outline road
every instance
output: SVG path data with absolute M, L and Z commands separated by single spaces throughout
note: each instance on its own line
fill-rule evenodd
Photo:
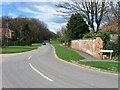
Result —
M 118 88 L 118 77 L 119 76 L 110 74 L 99 72 L 92 70 L 76 66 L 65 62 L 60 60 L 57 58 L 56 57 L 54 53 L 54 48 L 49 44 L 43 46 L 38 49 L 31 51 L 19 54 L 7 55 L 3 55 L 2 58 L 2 87 L 7 88 Z

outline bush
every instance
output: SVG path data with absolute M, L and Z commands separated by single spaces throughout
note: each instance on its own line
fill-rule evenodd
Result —
M 97 36 L 101 37 L 103 41 L 103 49 L 106 49 L 107 42 L 110 41 L 110 33 L 106 31 L 102 32 L 104 31 L 99 31 L 97 34 Z
M 120 50 L 120 34 L 119 34 L 117 42 L 118 44 L 118 59 L 120 62 L 120 52 L 119 54 Z
M 97 36 L 101 37 L 103 41 L 103 49 L 107 49 L 107 46 L 110 40 L 110 34 L 114 34 L 116 32 L 112 29 L 107 29 L 103 31 L 99 31 L 97 34 Z M 112 46 L 112 45 L 111 44 L 111 46 Z
M 26 46 L 26 44 L 27 42 L 23 40 L 21 41 L 20 42 L 20 46 Z
M 2 38 L 2 46 L 7 46 L 7 39 L 6 38 Z
M 8 46 L 14 46 L 14 42 L 16 41 L 9 41 L 8 44 Z
M 17 40 L 19 41 L 10 41 L 8 42 L 8 46 L 26 46 L 26 44 L 27 42 L 23 40 L 21 41 Z M 30 43 L 29 44 L 30 46 Z
M 83 38 L 95 38 L 96 36 L 96 34 L 88 33 L 86 34 L 84 34 Z
M 113 56 L 118 55 L 119 55 L 119 48 L 118 50 L 119 45 L 117 41 L 113 42 L 112 41 L 108 41 L 106 46 L 104 47 L 108 50 L 113 50 L 114 52 L 113 51 Z
M 97 34 L 97 36 L 101 37 L 103 41 L 103 49 L 108 50 L 114 50 L 113 55 L 113 56 L 117 57 L 115 56 L 119 56 L 119 42 L 118 44 L 119 40 L 113 41 L 115 42 L 111 41 L 110 40 L 110 34 L 114 34 L 117 32 L 113 31 L 115 30 L 110 29 L 103 31 L 99 31 Z M 109 53 L 104 53 L 107 54 L 109 55 Z
M 8 46 L 20 46 L 20 45 L 19 41 L 9 41 L 8 44 Z
M 115 30 L 111 28 L 103 30 L 107 32 L 110 34 L 116 34 L 117 33 L 116 30 Z
M 2 39 L 0 37 L 0 47 L 2 47 Z

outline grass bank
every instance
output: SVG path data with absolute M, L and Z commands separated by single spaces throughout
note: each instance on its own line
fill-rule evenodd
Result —
M 1 52 L 0 53 L 6 54 L 9 53 L 17 53 L 24 52 L 36 49 L 42 45 L 40 44 L 33 44 L 30 46 L 9 46 L 1 48 L 0 47 Z M 2 49 L 2 50 L 1 51 L 1 49 Z
M 56 40 L 52 40 L 51 43 L 55 48 L 56 53 L 58 57 L 62 59 L 67 61 L 74 60 L 78 61 L 83 59 L 85 58 L 81 56 L 76 52 L 75 51 L 68 49 L 70 48 L 66 48 L 62 46 L 60 46 L 60 43 Z
M 120 63 L 120 62 L 107 62 L 99 61 L 101 62 L 96 62 L 90 61 L 92 62 L 88 61 L 90 62 L 81 62 L 80 60 L 79 64 L 85 65 L 97 68 L 104 70 L 105 70 L 118 73 L 119 71 L 120 73 L 120 65 L 119 67 Z
M 59 44 L 58 40 L 52 40 L 51 43 L 55 48 L 57 56 L 62 59 L 68 61 L 72 60 L 77 61 L 78 64 L 89 66 L 103 70 L 110 71 L 111 72 L 118 73 L 119 72 L 120 74 L 120 62 L 108 62 L 106 61 L 107 62 L 103 61 L 93 61 L 95 62 L 91 61 L 80 61 L 84 59 L 85 58 L 81 56 L 76 52 L 75 51 L 68 49 L 70 48 L 66 48 L 62 46 L 60 46 L 60 42 Z

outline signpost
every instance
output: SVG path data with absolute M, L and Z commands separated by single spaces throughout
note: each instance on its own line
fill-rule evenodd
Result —
M 105 52 L 109 52 L 110 54 L 110 60 L 112 60 L 112 56 L 113 50 L 100 50 L 101 53 Z

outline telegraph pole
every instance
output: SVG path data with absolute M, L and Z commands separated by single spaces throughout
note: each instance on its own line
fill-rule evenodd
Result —
M 9 20 L 7 20 L 7 28 L 9 28 Z M 7 47 L 8 45 L 8 35 L 6 35 L 7 41 Z M 7 32 L 8 34 L 8 31 Z

